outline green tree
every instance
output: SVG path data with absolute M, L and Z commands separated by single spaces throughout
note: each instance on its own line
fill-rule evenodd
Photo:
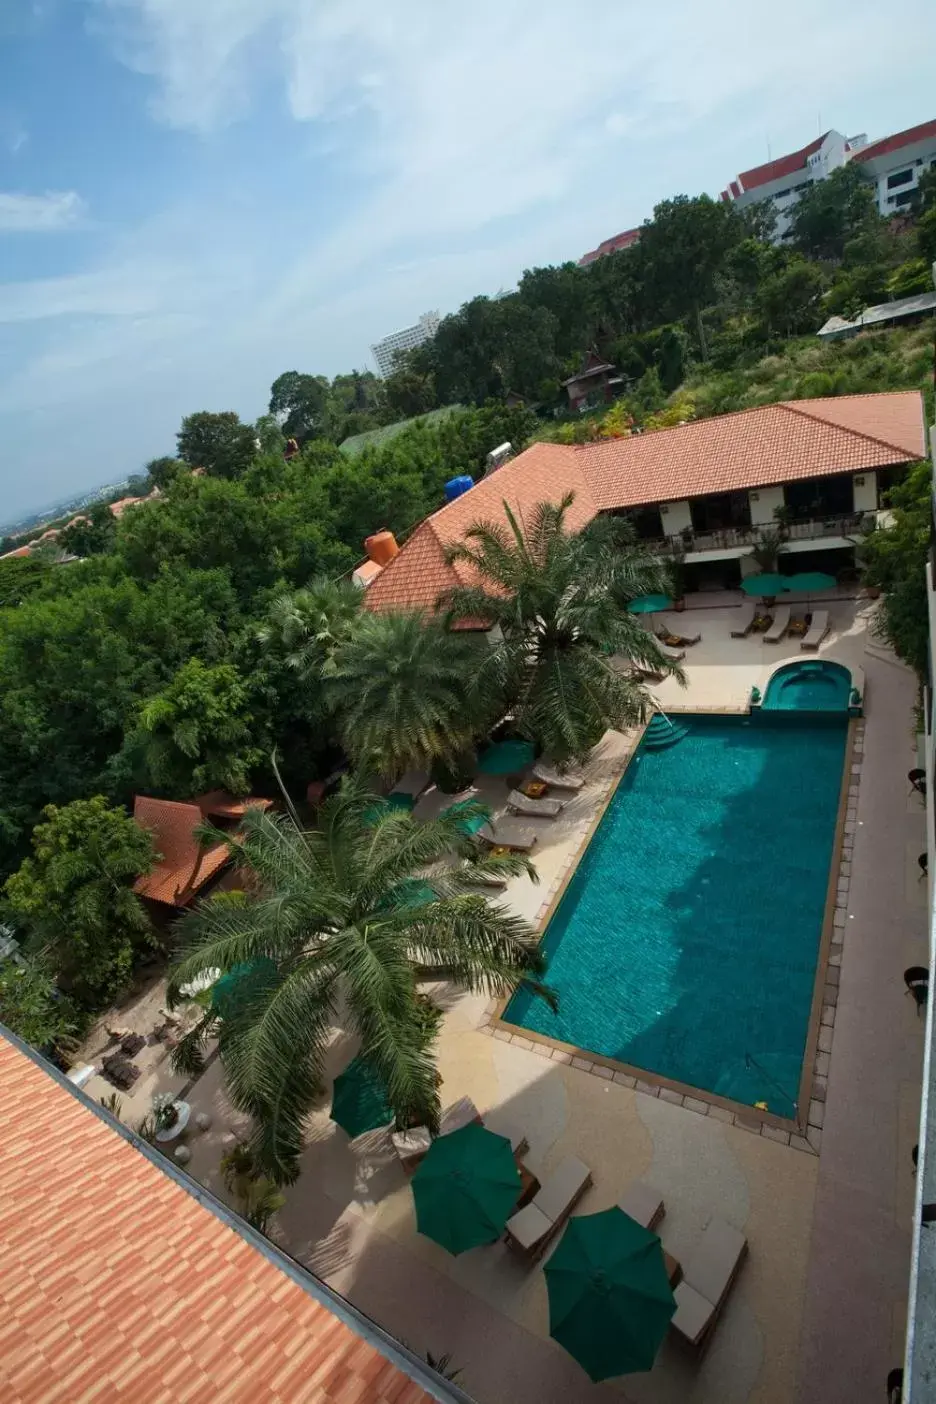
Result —
M 787 336 L 815 329 L 823 318 L 819 305 L 824 282 L 821 271 L 816 265 L 796 256 L 790 258 L 785 267 L 772 273 L 762 281 L 756 295 L 755 306 L 770 332 L 777 331 Z
M 325 414 L 330 386 L 326 377 L 290 371 L 280 375 L 272 384 L 269 405 L 269 413 L 277 418 L 286 438 L 294 438 L 300 443 L 323 432 Z
M 437 406 L 434 375 L 431 369 L 424 371 L 420 370 L 412 354 L 400 352 L 395 358 L 392 372 L 384 379 L 384 390 L 389 418 L 393 421 L 399 419 L 406 419 L 426 413 Z
M 48 576 L 48 567 L 44 561 L 31 557 L 13 557 L 0 561 L 0 609 L 18 605 L 35 592 Z
M 931 268 L 925 259 L 921 257 L 909 260 L 895 269 L 888 279 L 887 288 L 891 298 L 898 299 L 911 296 L 916 293 L 932 290 L 933 278 Z
M 701 318 L 702 309 L 715 300 L 717 276 L 729 251 L 749 233 L 733 205 L 704 195 L 692 198 L 681 195 L 655 206 L 652 220 L 644 224 L 636 251 L 642 265 L 645 294 L 653 300 L 656 321 L 676 322 L 690 317 L 698 335 L 703 359 L 707 359 L 707 346 Z
M 479 859 L 475 841 L 465 838 L 463 816 L 444 815 L 424 824 L 396 811 L 375 818 L 376 798 L 347 783 L 323 808 L 317 830 L 303 831 L 295 815 L 246 814 L 241 842 L 230 841 L 238 866 L 252 873 L 248 895 L 212 897 L 180 923 L 184 954 L 170 976 L 170 1000 L 193 977 L 212 967 L 228 972 L 240 966 L 240 978 L 224 1002 L 220 1028 L 215 1008 L 177 1049 L 176 1065 L 197 1069 L 206 1036 L 217 1033 L 229 1096 L 255 1122 L 249 1148 L 257 1169 L 279 1185 L 296 1179 L 305 1118 L 319 1090 L 334 1020 L 360 1040 L 361 1052 L 379 1074 L 399 1124 L 439 1125 L 439 1103 L 434 1059 L 418 990 L 423 981 L 444 980 L 501 997 L 524 984 L 545 993 L 540 981 L 544 964 L 533 929 L 506 909 L 464 889 L 472 874 L 451 864 L 452 852 L 477 860 L 482 872 L 532 872 L 525 859 Z
M 11 909 L 29 933 L 32 941 L 48 950 L 59 983 L 85 1008 L 94 1009 L 114 997 L 128 983 L 137 949 L 153 941 L 149 919 L 131 884 L 154 863 L 152 838 L 119 808 L 110 808 L 104 795 L 62 806 L 48 805 L 32 836 L 33 853 L 7 881 L 4 889 Z
M 42 952 L 30 956 L 0 960 L 0 1022 L 39 1051 L 51 1051 L 61 1048 L 79 1029 L 79 1020 L 72 1002 L 60 995 Z
M 337 646 L 349 637 L 360 613 L 362 592 L 353 582 L 346 580 L 333 581 L 321 576 L 299 591 L 278 593 L 271 601 L 264 620 L 257 628 L 257 636 L 265 648 L 283 660 L 304 684 L 321 679 L 324 666 Z
M 242 476 L 252 464 L 257 452 L 255 429 L 251 425 L 242 423 L 234 411 L 215 413 L 203 411 L 184 417 L 177 439 L 179 457 L 192 467 L 202 467 L 216 477 L 232 479 Z
M 893 519 L 892 525 L 873 532 L 860 543 L 858 555 L 862 564 L 865 583 L 883 591 L 882 605 L 875 622 L 875 629 L 905 662 L 915 669 L 922 682 L 927 678 L 929 641 L 927 591 L 925 568 L 931 540 L 932 478 L 929 464 L 924 461 L 911 468 L 904 482 L 890 490 L 890 506 Z
M 150 484 L 163 490 L 181 474 L 190 472 L 189 464 L 181 459 L 169 456 L 155 458 L 147 463 L 145 470 Z
M 138 732 L 129 739 L 131 748 L 139 746 L 151 785 L 174 798 L 182 799 L 220 787 L 239 797 L 250 792 L 250 772 L 259 762 L 263 753 L 254 743 L 246 686 L 234 666 L 226 662 L 208 666 L 195 657 L 184 664 L 165 688 L 141 705 Z
M 681 677 L 680 671 L 665 660 L 653 635 L 626 610 L 626 601 L 646 593 L 669 592 L 671 582 L 665 563 L 637 546 L 626 523 L 608 517 L 575 536 L 566 527 L 566 517 L 575 497 L 569 493 L 559 505 L 543 502 L 531 513 L 523 530 L 505 501 L 506 526 L 492 521 L 477 522 L 466 532 L 465 541 L 449 550 L 449 560 L 470 563 L 481 583 L 454 589 L 445 600 L 449 620 L 476 619 L 500 627 L 472 681 L 479 696 L 501 700 L 513 713 L 519 730 L 560 763 L 585 757 L 608 728 L 624 729 L 644 719 L 650 702 L 645 689 L 622 659 Z
M 107 503 L 96 503 L 88 513 L 74 519 L 61 533 L 58 543 L 64 551 L 82 558 L 109 552 L 113 547 L 116 536 L 117 523 Z
M 470 748 L 477 723 L 491 708 L 472 704 L 468 695 L 472 677 L 482 664 L 486 641 L 464 631 L 450 632 L 440 619 L 414 612 L 364 613 L 345 642 L 336 648 L 325 671 L 329 699 L 345 749 L 360 770 L 394 780 L 409 768 L 429 768 L 435 761 L 452 762 Z
M 857 163 L 850 163 L 832 172 L 825 180 L 813 182 L 802 193 L 793 211 L 787 238 L 794 247 L 809 257 L 835 261 L 842 260 L 847 242 L 862 231 L 875 225 L 880 219 L 877 213 L 873 186 Z
M 920 256 L 930 265 L 936 260 L 936 206 L 931 206 L 922 214 L 917 223 L 916 231 Z

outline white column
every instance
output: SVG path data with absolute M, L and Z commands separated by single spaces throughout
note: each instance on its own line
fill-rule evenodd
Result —
M 689 501 L 677 501 L 679 502 L 662 503 L 659 508 L 663 525 L 664 535 L 676 535 L 687 529 L 692 530 L 692 521 Z
M 784 495 L 782 486 L 772 486 L 749 491 L 749 504 L 752 526 L 776 526 L 775 509 L 784 505 Z
M 875 471 L 871 470 L 854 476 L 853 481 L 854 502 L 853 507 L 854 512 L 872 512 L 877 510 L 878 506 L 877 478 Z

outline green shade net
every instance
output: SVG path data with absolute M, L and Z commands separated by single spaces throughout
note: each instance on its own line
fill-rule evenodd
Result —
M 746 595 L 769 596 L 774 596 L 783 592 L 787 587 L 788 578 L 778 573 L 764 573 L 750 576 L 741 582 L 741 589 Z
M 456 1255 L 477 1246 L 496 1241 L 503 1232 L 508 1219 L 514 1211 L 521 1192 L 521 1177 L 508 1139 L 497 1135 L 476 1122 L 437 1138 L 414 1174 L 412 1182 L 418 1230 Z
M 671 609 L 673 602 L 671 598 L 662 594 L 650 594 L 638 597 L 630 601 L 627 606 L 627 611 L 634 614 L 652 613 L 662 610 Z
M 490 744 L 479 757 L 478 770 L 486 774 L 499 776 L 521 772 L 535 761 L 535 748 L 531 743 L 517 739 L 510 739 Z
M 834 588 L 837 582 L 831 575 L 821 572 L 801 572 L 785 578 L 785 590 L 792 593 L 818 593 Z
M 239 1004 L 243 999 L 258 982 L 265 982 L 275 975 L 277 967 L 273 961 L 266 957 L 259 957 L 250 961 L 237 964 L 219 978 L 213 986 L 211 992 L 212 1009 L 222 1018 L 230 1018 L 237 1012 Z
M 669 1283 L 660 1240 L 616 1207 L 600 1213 L 571 1218 L 558 1247 L 544 1269 L 549 1293 L 550 1334 L 580 1363 L 594 1381 L 651 1368 L 675 1310 L 675 1300 Z
M 394 1119 L 394 1113 L 388 1102 L 385 1087 L 371 1065 L 360 1057 L 356 1057 L 334 1081 L 331 1117 L 352 1139 L 365 1133 L 387 1125 Z

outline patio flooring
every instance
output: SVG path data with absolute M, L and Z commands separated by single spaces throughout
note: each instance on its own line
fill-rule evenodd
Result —
M 906 793 L 905 773 L 915 762 L 912 734 L 913 676 L 868 643 L 868 605 L 838 600 L 831 607 L 833 631 L 819 653 L 866 672 L 867 718 L 839 997 L 818 1156 L 732 1124 L 731 1114 L 716 1107 L 694 1110 L 583 1069 L 502 1029 L 491 1032 L 484 999 L 440 989 L 447 1010 L 438 1047 L 443 1104 L 470 1095 L 492 1128 L 522 1127 L 531 1142 L 527 1164 L 546 1174 L 570 1153 L 587 1162 L 595 1180 L 576 1212 L 592 1212 L 613 1205 L 630 1179 L 646 1178 L 662 1192 L 667 1210 L 659 1230 L 667 1251 L 683 1259 L 712 1215 L 743 1228 L 751 1249 L 702 1359 L 668 1339 L 651 1373 L 595 1385 L 548 1335 L 547 1298 L 541 1267 L 523 1268 L 502 1243 L 454 1258 L 416 1233 L 411 1190 L 382 1131 L 352 1143 L 328 1118 L 328 1099 L 311 1115 L 302 1172 L 272 1233 L 284 1247 L 415 1350 L 451 1354 L 461 1385 L 482 1404 L 547 1404 L 551 1401 L 627 1400 L 637 1404 L 874 1404 L 882 1397 L 885 1372 L 900 1359 L 913 1187 L 910 1150 L 915 1140 L 923 1027 L 903 993 L 902 970 L 925 953 L 925 890 L 917 881 L 916 855 L 923 847 L 923 807 Z M 798 641 L 730 640 L 730 611 L 715 607 L 690 614 L 704 638 L 687 656 L 688 689 L 666 682 L 656 691 L 666 706 L 740 708 L 767 663 L 800 655 Z M 608 735 L 593 765 L 593 781 L 554 822 L 531 820 L 542 836 L 534 852 L 541 882 L 517 879 L 507 889 L 511 905 L 535 920 L 571 863 L 634 739 Z M 238 1119 L 225 1100 L 219 1065 L 213 1062 L 188 1096 L 195 1110 L 213 1113 L 211 1130 L 189 1135 L 191 1172 L 217 1190 L 219 1157 L 237 1136 Z M 330 1052 L 330 1077 L 347 1065 L 354 1045 L 336 1028 Z M 485 780 L 480 794 L 496 807 L 503 803 L 504 783 Z M 447 802 L 431 793 L 418 813 Z

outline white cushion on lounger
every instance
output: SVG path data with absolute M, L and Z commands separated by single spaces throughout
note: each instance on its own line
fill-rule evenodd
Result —
M 677 1307 L 671 1323 L 674 1329 L 692 1343 L 696 1343 L 703 1334 L 710 1323 L 716 1307 L 685 1282 L 681 1282 L 673 1291 Z
M 532 1202 L 522 1209 L 509 1220 L 506 1227 L 509 1235 L 521 1248 L 529 1250 L 535 1247 L 553 1229 L 553 1222 Z
M 403 1131 L 399 1131 L 391 1133 L 391 1141 L 400 1158 L 404 1160 L 427 1153 L 431 1145 L 431 1135 L 426 1127 L 417 1127 Z
M 589 1180 L 590 1174 L 588 1167 L 574 1157 L 567 1157 L 549 1177 L 538 1192 L 533 1202 L 547 1217 L 554 1221 L 560 1218 L 568 1209 L 570 1204 Z
M 649 1229 L 662 1216 L 664 1208 L 663 1199 L 659 1192 L 644 1182 L 638 1180 L 630 1183 L 618 1202 L 618 1207 L 626 1214 L 642 1226 Z
M 458 1100 L 443 1112 L 440 1127 L 440 1134 L 448 1134 L 461 1128 L 478 1119 L 480 1115 L 477 1108 L 471 1098 L 466 1096 Z
M 746 1239 L 740 1231 L 723 1220 L 715 1218 L 706 1227 L 699 1242 L 683 1264 L 684 1280 L 716 1307 L 726 1293 L 745 1249 Z

